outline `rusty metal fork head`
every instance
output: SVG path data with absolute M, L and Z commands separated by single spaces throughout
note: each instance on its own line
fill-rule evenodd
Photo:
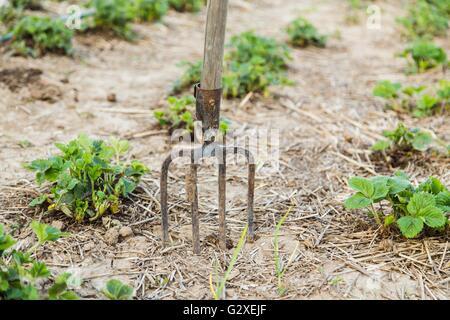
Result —
M 188 148 L 180 150 L 176 154 L 171 153 L 165 160 L 162 165 L 160 186 L 163 239 L 165 245 L 169 242 L 168 224 L 169 226 L 168 212 L 168 173 L 170 165 L 176 158 L 183 157 L 190 157 L 190 170 L 186 187 L 188 199 L 191 204 L 193 243 L 193 250 L 195 254 L 200 254 L 199 219 L 198 197 L 197 180 L 197 173 L 199 161 L 203 158 L 214 157 L 218 159 L 218 191 L 219 239 L 219 244 L 222 249 L 226 249 L 226 158 L 227 154 L 241 154 L 246 158 L 248 165 L 248 172 L 247 213 L 249 238 L 253 240 L 254 234 L 254 197 L 255 175 L 255 166 L 254 159 L 249 150 L 235 146 L 227 147 L 225 139 L 222 145 L 216 141 L 219 126 L 220 116 L 221 89 L 211 90 L 202 90 L 199 85 L 195 85 L 194 93 L 196 100 L 196 114 L 197 120 L 201 121 L 204 140 L 202 146 L 195 148 Z

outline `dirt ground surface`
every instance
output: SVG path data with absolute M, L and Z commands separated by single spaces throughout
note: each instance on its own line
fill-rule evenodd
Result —
M 169 183 L 171 245 L 165 248 L 161 244 L 159 181 L 161 164 L 170 147 L 168 136 L 155 127 L 152 111 L 163 104 L 174 82 L 183 71 L 176 64 L 182 60 L 194 61 L 202 58 L 205 15 L 170 12 L 162 23 L 134 26 L 142 38 L 133 43 L 91 34 L 76 37 L 74 58 L 48 55 L 39 59 L 14 57 L 4 52 L 0 58 L 0 220 L 20 239 L 19 246 L 27 247 L 34 237 L 27 227 L 32 218 L 58 224 L 72 236 L 40 248 L 37 256 L 57 271 L 70 271 L 85 280 L 77 292 L 84 298 L 102 297 L 99 292 L 109 278 L 118 278 L 134 286 L 138 299 L 211 299 L 210 274 L 213 280 L 226 269 L 232 251 L 221 252 L 217 245 L 217 169 L 208 162 L 199 171 L 202 252 L 199 257 L 192 254 L 190 215 L 184 181 L 185 166 L 177 165 L 172 168 Z M 393 173 L 396 169 L 370 160 L 368 146 L 380 137 L 382 129 L 391 129 L 400 119 L 407 124 L 431 129 L 444 140 L 450 141 L 449 114 L 419 120 L 382 109 L 383 105 L 371 95 L 375 81 L 386 79 L 429 84 L 448 76 L 439 71 L 408 77 L 404 75 L 405 62 L 394 55 L 405 48 L 394 19 L 403 14 L 405 7 L 401 1 L 378 1 L 382 11 L 381 30 L 367 29 L 363 10 L 360 22 L 348 24 L 349 9 L 342 0 L 264 0 L 252 1 L 230 0 L 227 37 L 249 29 L 285 42 L 284 27 L 300 14 L 311 20 L 324 33 L 331 34 L 327 48 L 294 49 L 288 77 L 296 82 L 292 87 L 273 88 L 273 98 L 251 97 L 245 104 L 240 100 L 224 100 L 223 115 L 232 121 L 231 127 L 241 133 L 257 128 L 274 128 L 280 131 L 280 168 L 274 173 L 260 168 L 256 178 L 255 206 L 257 240 L 246 243 L 227 284 L 226 298 L 252 299 L 449 299 L 450 265 L 449 234 L 407 241 L 394 232 L 382 232 L 364 212 L 346 212 L 341 204 L 351 192 L 346 183 L 349 176 Z M 53 143 L 70 140 L 82 132 L 103 138 L 113 135 L 129 139 L 132 145 L 132 156 L 141 160 L 152 169 L 130 201 L 123 205 L 121 214 L 90 225 L 79 225 L 62 215 L 45 215 L 40 210 L 28 208 L 28 203 L 39 191 L 32 174 L 23 169 L 22 163 L 47 156 L 56 151 Z M 227 224 L 230 239 L 235 246 L 246 221 L 246 169 L 243 165 L 231 165 L 228 171 Z M 450 186 L 450 162 L 448 157 L 412 162 L 402 169 L 418 182 L 433 174 Z M 274 269 L 273 238 L 276 223 L 291 206 L 291 212 L 281 231 L 280 248 L 285 266 L 290 261 L 284 279 L 285 294 L 280 296 Z M 450 52 L 449 39 L 436 39 L 438 43 Z

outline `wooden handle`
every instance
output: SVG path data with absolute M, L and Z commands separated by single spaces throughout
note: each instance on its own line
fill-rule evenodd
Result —
M 222 84 L 222 73 L 224 52 L 225 36 L 226 25 L 228 6 L 228 0 L 208 0 L 205 42 L 203 68 L 201 80 L 201 88 L 207 90 L 221 89 Z

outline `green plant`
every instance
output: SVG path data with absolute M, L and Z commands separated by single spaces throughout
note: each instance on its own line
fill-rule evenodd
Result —
M 148 22 L 160 20 L 166 14 L 168 10 L 168 4 L 167 0 L 133 0 L 131 2 L 134 9 L 133 15 L 137 21 L 143 21 L 149 21 Z
M 52 278 L 51 274 L 47 267 L 44 263 L 34 259 L 31 254 L 37 247 L 48 241 L 55 241 L 60 238 L 63 234 L 57 229 L 33 220 L 32 228 L 40 241 L 27 251 L 23 251 L 13 250 L 12 248 L 16 242 L 11 236 L 5 233 L 4 226 L 0 224 L 0 300 L 35 300 L 39 299 L 62 300 L 72 300 L 79 298 L 73 291 L 68 290 L 71 274 L 67 273 L 63 273 L 55 278 L 51 287 L 50 285 Z M 44 236 L 42 230 L 52 231 Z
M 169 0 L 169 3 L 170 7 L 177 11 L 182 12 L 197 12 L 201 10 L 207 1 L 203 0 Z
M 430 147 L 433 142 L 433 135 L 429 132 L 416 128 L 411 129 L 406 127 L 402 122 L 397 127 L 397 128 L 391 131 L 387 130 L 383 131 L 383 136 L 387 138 L 387 140 L 380 140 L 375 143 L 372 147 L 372 151 L 385 151 L 389 150 L 394 151 L 410 152 L 415 151 L 426 151 Z
M 368 208 L 370 213 L 375 219 L 378 225 L 387 227 L 395 223 L 398 227 L 403 235 L 408 238 L 413 238 L 420 234 L 423 229 L 440 230 L 445 227 L 448 222 L 447 216 L 450 212 L 450 191 L 436 178 L 432 177 L 415 188 L 404 173 L 398 172 L 393 177 L 381 176 L 377 176 L 367 179 L 368 178 L 354 177 L 349 180 L 349 186 L 357 192 L 345 201 L 345 207 L 348 209 L 359 209 Z M 388 215 L 385 215 L 385 207 L 381 205 L 382 202 L 388 203 L 391 211 Z M 380 204 L 379 210 L 375 210 L 375 204 Z M 380 220 L 383 216 L 384 221 Z
M 319 34 L 315 26 L 311 24 L 308 20 L 300 17 L 291 22 L 286 29 L 287 34 L 288 33 L 290 45 L 291 44 L 298 47 L 305 47 L 309 45 L 313 45 L 319 47 L 325 47 L 326 43 L 327 37 Z
M 155 119 L 159 122 L 160 126 L 169 128 L 169 133 L 176 129 L 185 128 L 187 131 L 192 132 L 194 128 L 194 121 L 192 113 L 192 107 L 195 103 L 195 100 L 193 96 L 188 95 L 181 98 L 179 98 L 172 96 L 167 99 L 169 105 L 167 111 L 160 110 L 156 110 L 154 113 Z
M 202 61 L 193 62 L 183 61 L 177 65 L 185 69 L 182 75 L 175 83 L 173 87 L 172 92 L 175 94 L 182 92 L 184 89 L 188 88 L 193 85 L 200 82 L 201 75 L 203 63 Z
M 404 27 L 404 34 L 409 38 L 424 37 L 431 38 L 435 36 L 445 36 L 448 28 L 449 12 L 448 13 L 449 8 L 448 1 L 437 0 L 433 1 L 428 0 L 418 0 L 409 6 L 408 11 L 408 16 L 398 19 L 399 23 Z
M 104 288 L 103 292 L 106 297 L 111 300 L 128 300 L 132 299 L 134 292 L 133 288 L 127 285 L 123 284 L 120 280 L 113 279 L 108 281 L 105 288 Z
M 286 77 L 287 63 L 291 58 L 289 48 L 284 45 L 277 43 L 274 39 L 270 38 L 261 37 L 252 32 L 246 32 L 232 37 L 227 46 L 229 49 L 225 56 L 223 80 L 223 91 L 224 97 L 229 98 L 242 97 L 251 92 L 269 94 L 268 89 L 270 85 L 285 84 L 292 84 Z M 202 61 L 194 63 L 183 63 L 187 68 L 183 76 L 175 84 L 175 92 L 178 92 L 198 82 L 199 82 L 202 68 Z
M 277 277 L 277 286 L 279 295 L 285 295 L 286 289 L 283 284 L 283 279 L 286 272 L 293 259 L 295 254 L 297 250 L 297 246 L 294 250 L 285 266 L 283 266 L 283 262 L 280 256 L 279 249 L 279 237 L 281 228 L 286 220 L 292 209 L 291 206 L 287 211 L 282 217 L 277 224 L 275 229 L 274 238 L 274 255 L 275 269 L 275 273 Z
M 46 181 L 50 183 L 50 191 L 33 200 L 29 206 L 48 204 L 48 211 L 60 211 L 79 222 L 83 222 L 86 216 L 91 221 L 96 220 L 108 211 L 114 214 L 118 213 L 121 198 L 127 198 L 135 189 L 141 178 L 148 170 L 142 163 L 134 160 L 129 163 L 124 163 L 121 159 L 126 153 L 129 147 L 128 142 L 115 139 L 111 139 L 109 143 L 99 140 L 93 140 L 82 134 L 76 139 L 66 144 L 57 143 L 56 147 L 63 153 L 46 159 L 40 159 L 32 161 L 26 167 L 36 173 L 36 180 L 39 185 Z
M 6 32 L 6 30 L 15 24 L 19 19 L 23 17 L 23 11 L 15 8 L 10 5 L 2 5 L 4 6 L 0 6 L 0 23 L 1 21 L 0 29 L 1 33 Z
M 176 129 L 184 129 L 191 133 L 193 132 L 194 128 L 194 122 L 193 109 L 195 102 L 195 97 L 189 95 L 179 98 L 172 96 L 167 99 L 168 105 L 169 105 L 167 111 L 159 110 L 154 111 L 154 117 L 158 122 L 160 126 L 168 128 L 170 134 Z M 222 120 L 219 125 L 219 129 L 222 133 L 226 133 L 228 129 L 228 123 Z
M 95 8 L 95 13 L 92 18 L 91 17 L 84 28 L 107 31 L 111 31 L 118 36 L 128 40 L 132 40 L 136 37 L 136 33 L 131 29 L 130 24 L 135 18 L 136 13 L 135 4 L 137 2 L 125 0 L 90 0 L 86 5 L 91 8 Z
M 54 20 L 48 17 L 26 16 L 19 20 L 15 26 L 11 29 L 12 37 L 12 41 L 11 45 L 13 49 L 17 54 L 26 55 L 30 55 L 34 57 L 42 55 L 48 52 L 64 54 L 70 54 L 72 51 L 72 42 L 73 32 L 65 26 L 63 20 Z
M 287 63 L 291 59 L 290 50 L 284 45 L 278 43 L 273 39 L 259 36 L 250 31 L 232 37 L 228 46 L 229 50 L 225 57 L 225 70 L 223 82 L 224 96 L 233 98 L 245 96 L 248 92 L 262 92 L 265 96 L 269 94 L 268 89 L 269 85 L 284 84 L 290 83 L 286 77 Z
M 210 275 L 210 289 L 213 296 L 215 300 L 221 299 L 224 295 L 225 286 L 228 279 L 230 275 L 234 268 L 234 266 L 238 259 L 240 253 L 245 243 L 248 229 L 248 225 L 247 224 L 241 234 L 239 241 L 236 247 L 233 251 L 233 253 L 226 271 L 225 273 L 218 283 L 216 290 L 213 285 L 212 276 L 212 272 Z
M 399 83 L 395 83 L 388 81 L 379 81 L 373 90 L 373 95 L 387 100 L 386 105 L 387 108 L 400 112 L 410 112 L 416 117 L 421 117 L 430 116 L 439 112 L 449 109 L 450 104 L 449 103 L 449 81 L 445 80 L 441 80 L 436 88 L 430 89 L 425 86 L 410 86 L 404 87 Z
M 447 54 L 442 48 L 431 42 L 426 41 L 422 40 L 417 40 L 406 49 L 403 51 L 402 56 L 408 60 L 408 73 L 422 73 L 430 69 L 440 66 L 446 68 L 448 63 L 447 58 Z

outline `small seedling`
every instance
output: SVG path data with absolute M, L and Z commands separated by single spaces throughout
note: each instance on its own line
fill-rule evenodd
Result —
M 240 253 L 245 243 L 248 229 L 248 225 L 247 224 L 241 234 L 238 244 L 234 250 L 228 266 L 226 272 L 220 280 L 215 290 L 212 279 L 212 272 L 210 275 L 210 289 L 214 299 L 218 300 L 224 297 L 225 291 L 225 287 L 229 277 L 234 268 L 235 264 L 237 261 Z
M 425 151 L 432 145 L 433 141 L 433 135 L 429 132 L 416 128 L 411 129 L 406 127 L 402 122 L 397 127 L 397 128 L 391 131 L 387 130 L 383 131 L 383 136 L 387 138 L 387 140 L 381 140 L 376 142 L 372 147 L 372 151 L 381 151 L 385 152 L 389 150 L 393 152 L 399 151 L 404 152 L 408 152 L 417 151 L 421 152 Z
M 18 22 L 11 30 L 12 38 L 11 47 L 17 54 L 24 55 L 30 55 L 34 57 L 40 56 L 48 52 L 62 54 L 71 54 L 72 50 L 72 42 L 73 32 L 65 26 L 63 21 L 57 19 L 55 20 L 47 17 L 27 16 L 18 21 Z
M 168 0 L 169 2 L 170 7 L 177 11 L 182 12 L 197 12 L 201 10 L 207 1 L 203 0 Z
M 448 218 L 447 216 L 450 212 L 450 191 L 436 178 L 432 177 L 415 188 L 404 173 L 398 172 L 393 177 L 379 176 L 368 178 L 354 177 L 349 180 L 349 186 L 357 192 L 345 201 L 345 207 L 348 209 L 359 209 L 368 208 L 370 215 L 374 217 L 378 225 L 387 227 L 396 223 L 402 234 L 407 238 L 413 238 L 419 235 L 424 229 L 441 230 L 448 224 Z M 391 211 L 387 216 L 383 210 L 386 210 L 382 203 L 388 203 Z M 379 210 L 375 209 L 375 204 L 379 204 Z
M 91 221 L 98 219 L 108 211 L 114 214 L 118 213 L 121 199 L 129 197 L 137 186 L 141 178 L 148 170 L 143 164 L 135 160 L 127 164 L 121 160 L 129 148 L 128 142 L 115 139 L 111 139 L 109 143 L 99 140 L 93 140 L 82 134 L 76 139 L 66 144 L 56 144 L 56 147 L 63 153 L 46 159 L 38 159 L 25 166 L 36 173 L 36 180 L 39 185 L 46 181 L 51 185 L 50 192 L 43 194 L 31 202 L 30 206 L 48 205 L 48 211 L 60 211 L 79 222 L 83 222 L 87 217 Z
M 107 282 L 106 286 L 103 291 L 103 293 L 108 299 L 113 300 L 131 300 L 134 294 L 134 289 L 131 287 L 122 283 L 120 280 L 112 279 Z
M 312 23 L 307 20 L 303 18 L 298 18 L 290 23 L 286 30 L 288 34 L 289 38 L 289 43 L 297 47 L 306 47 L 309 45 L 320 47 L 325 47 L 326 43 L 327 37 L 323 35 L 320 35 L 316 28 Z
M 169 129 L 169 134 L 172 134 L 174 130 L 179 129 L 183 129 L 190 133 L 193 133 L 194 127 L 194 120 L 193 111 L 195 103 L 195 97 L 189 95 L 179 98 L 172 96 L 167 99 L 168 105 L 168 111 L 158 110 L 154 111 L 154 117 L 158 122 L 161 127 L 165 127 Z M 220 132 L 225 133 L 228 131 L 228 122 L 221 120 L 219 127 Z
M 446 52 L 442 48 L 431 42 L 426 41 L 422 40 L 417 40 L 406 49 L 405 48 L 404 52 L 400 55 L 408 60 L 408 66 L 407 73 L 422 73 L 430 69 L 440 66 L 447 69 L 448 63 L 447 56 Z
M 373 91 L 373 95 L 385 99 L 387 108 L 400 112 L 407 112 L 416 117 L 426 117 L 446 111 L 450 107 L 449 100 L 449 81 L 445 80 L 441 80 L 437 88 L 428 88 L 425 86 L 410 86 L 404 87 L 399 83 L 395 83 L 388 81 L 382 81 L 378 82 Z
M 274 238 L 274 255 L 275 269 L 275 273 L 277 277 L 277 285 L 278 295 L 283 296 L 287 290 L 283 283 L 283 279 L 286 272 L 289 266 L 292 262 L 295 254 L 297 250 L 298 244 L 297 245 L 286 264 L 287 265 L 283 265 L 283 261 L 280 255 L 279 248 L 279 241 L 280 231 L 283 225 L 291 211 L 293 207 L 290 207 L 287 211 L 282 217 L 277 224 L 275 229 Z

